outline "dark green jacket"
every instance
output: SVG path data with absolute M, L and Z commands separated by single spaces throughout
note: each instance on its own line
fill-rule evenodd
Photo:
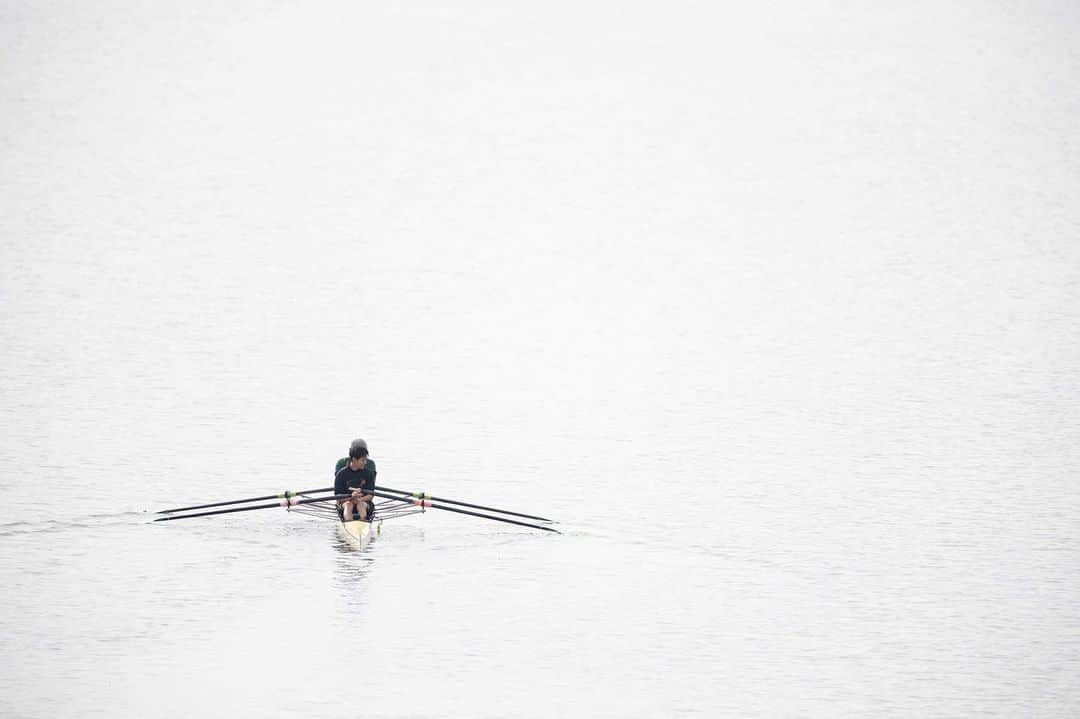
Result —
M 350 475 L 350 479 L 354 479 L 354 485 L 356 479 L 353 475 L 360 474 L 364 475 L 364 480 L 363 485 L 365 489 L 374 490 L 377 471 L 375 461 L 369 457 L 366 462 L 365 467 L 360 473 L 354 473 L 348 470 L 345 474 Z M 349 458 L 343 458 L 338 460 L 335 471 L 335 494 L 347 494 L 348 492 L 343 481 L 342 470 L 347 469 L 349 462 Z

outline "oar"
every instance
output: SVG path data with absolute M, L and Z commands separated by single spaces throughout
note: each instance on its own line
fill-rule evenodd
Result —
M 468 515 L 523 526 L 561 534 L 562 533 L 553 528 L 541 525 L 527 523 L 505 518 L 435 504 L 425 499 L 413 498 L 405 501 L 410 501 L 415 505 L 427 508 L 436 509 Z M 400 500 L 403 498 L 395 495 L 388 494 L 384 491 L 374 490 L 373 495 L 379 497 Z
M 161 514 L 165 514 L 239 504 L 266 500 L 288 498 L 306 494 L 312 494 L 326 492 L 330 492 L 335 489 L 332 487 L 329 488 L 306 490 L 298 492 L 286 491 L 276 494 L 244 499 L 225 501 L 158 511 Z M 280 506 L 278 505 L 267 505 L 270 506 Z
M 232 513 L 257 510 L 266 508 L 287 507 L 328 501 L 334 499 L 347 499 L 352 495 L 334 495 L 329 497 L 300 499 L 295 497 L 285 498 L 278 502 L 251 506 L 194 513 L 168 516 L 155 519 L 155 522 L 167 521 Z
M 467 507 L 489 511 L 512 516 L 516 516 L 551 523 L 555 523 L 553 520 L 533 515 L 526 514 L 479 505 L 433 496 L 429 494 L 421 492 L 407 492 L 377 485 L 376 489 L 389 492 L 406 495 L 410 497 L 438 501 L 454 505 Z

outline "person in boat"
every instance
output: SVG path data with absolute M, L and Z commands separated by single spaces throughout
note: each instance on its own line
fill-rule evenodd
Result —
M 367 443 L 362 439 L 356 439 L 351 444 L 348 457 L 338 461 L 336 469 L 334 491 L 340 497 L 337 501 L 342 521 L 357 519 L 370 522 L 374 513 L 374 495 L 376 475 L 375 461 L 370 458 Z M 346 498 L 340 495 L 351 495 Z

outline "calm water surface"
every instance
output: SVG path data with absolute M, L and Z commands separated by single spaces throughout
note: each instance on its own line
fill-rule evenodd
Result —
M 1080 409 L 1080 213 L 1075 132 L 1080 116 L 1079 12 L 1068 2 L 840 6 L 466 3 L 462 6 L 243 3 L 159 6 L 8 2 L 0 26 L 0 471 L 7 491 L 0 543 L 0 716 L 372 716 L 376 717 L 1075 716 L 1080 713 Z M 367 437 L 386 485 L 559 518 L 560 536 L 435 511 L 390 522 L 365 551 L 350 549 L 327 521 L 270 510 L 153 525 L 158 508 L 330 485 L 332 466 L 354 436 Z

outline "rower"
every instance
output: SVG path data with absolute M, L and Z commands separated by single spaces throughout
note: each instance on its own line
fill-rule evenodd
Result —
M 373 502 L 375 489 L 376 469 L 374 460 L 370 459 L 367 443 L 362 439 L 356 439 L 351 443 L 347 460 L 339 460 L 335 478 L 334 495 L 351 495 L 347 498 L 341 498 L 337 500 L 342 521 L 353 521 L 354 508 L 358 515 L 357 519 L 370 522 L 374 512 Z

